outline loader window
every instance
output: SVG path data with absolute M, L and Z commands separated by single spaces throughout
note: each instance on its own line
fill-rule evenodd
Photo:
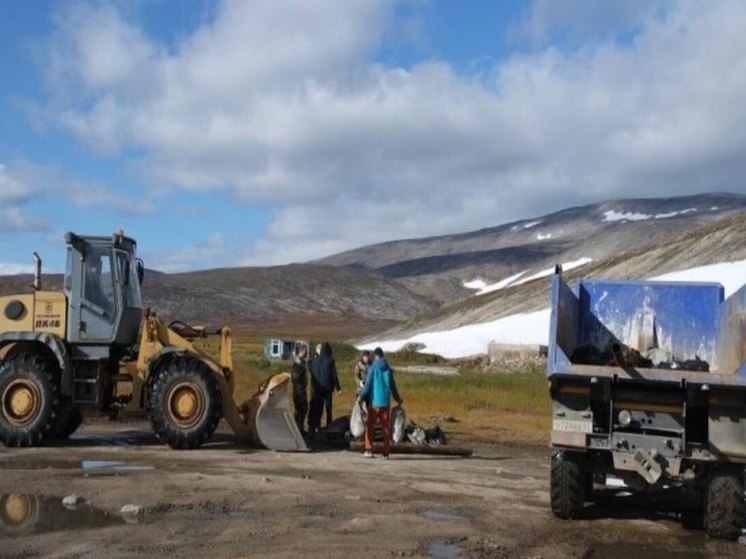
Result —
M 86 253 L 85 258 L 84 298 L 88 301 L 99 307 L 108 313 L 113 314 L 115 308 L 114 291 L 114 287 L 109 252 L 105 249 L 92 249 Z
M 116 251 L 116 256 L 118 280 L 122 287 L 123 299 L 123 304 L 124 308 L 142 308 L 142 301 L 140 284 L 137 272 L 137 263 L 132 255 L 124 251 Z

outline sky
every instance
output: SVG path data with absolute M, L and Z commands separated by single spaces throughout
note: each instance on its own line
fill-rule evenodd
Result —
M 504 0 L 171 0 L 0 2 L 0 273 L 30 272 L 32 251 L 39 251 L 48 270 L 64 269 L 64 233 L 107 235 L 120 228 L 135 239 L 148 268 L 171 272 L 218 267 L 296 263 L 383 241 L 468 231 L 611 198 L 666 196 L 722 191 L 746 193 L 746 56 L 746 4 L 740 0 Z

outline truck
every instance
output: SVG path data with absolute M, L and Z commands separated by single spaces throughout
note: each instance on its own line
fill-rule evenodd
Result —
M 278 373 L 264 380 L 250 399 L 239 405 L 234 400 L 236 373 L 233 366 L 231 330 L 227 326 L 210 330 L 177 321 L 165 323 L 154 310 L 144 306 L 141 289 L 146 267 L 137 256 L 137 242 L 119 230 L 112 235 L 86 236 L 69 232 L 65 236 L 67 258 L 62 291 L 47 291 L 42 288 L 41 258 L 34 252 L 35 270 L 32 292 L 0 296 L 0 442 L 7 446 L 38 446 L 67 439 L 79 427 L 84 415 L 145 415 L 158 439 L 175 449 L 194 449 L 209 441 L 222 418 L 241 439 L 276 450 L 308 450 L 288 406 L 289 373 Z M 221 337 L 218 359 L 202 351 L 195 342 L 210 334 Z
M 593 501 L 609 477 L 618 479 L 632 493 L 678 487 L 693 505 L 680 501 L 681 512 L 691 519 L 692 511 L 711 538 L 736 539 L 741 535 L 744 522 L 744 465 L 746 461 L 746 285 L 726 299 L 723 286 L 717 283 L 669 282 L 583 279 L 570 286 L 564 279 L 559 265 L 551 279 L 551 305 L 547 374 L 552 404 L 550 498 L 553 515 L 565 519 L 582 517 L 586 501 Z

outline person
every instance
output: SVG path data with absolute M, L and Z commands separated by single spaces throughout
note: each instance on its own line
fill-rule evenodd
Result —
M 312 431 L 316 432 L 320 429 L 323 410 L 326 409 L 326 427 L 330 425 L 333 419 L 332 415 L 333 395 L 334 390 L 341 393 L 341 386 L 339 382 L 335 362 L 333 358 L 330 344 L 326 342 L 321 345 L 319 353 L 313 361 L 311 366 L 312 388 L 312 395 L 309 425 Z
M 359 404 L 367 398 L 370 398 L 364 442 L 365 450 L 363 457 L 373 458 L 373 433 L 376 422 L 380 421 L 383 432 L 383 448 L 382 457 L 388 460 L 391 443 L 391 426 L 390 403 L 391 395 L 401 407 L 403 400 L 400 396 L 395 383 L 394 374 L 387 361 L 381 348 L 377 347 L 374 351 L 374 360 L 369 369 L 367 377 L 363 387 L 359 390 L 357 400 Z
M 291 376 L 293 391 L 293 399 L 295 414 L 295 420 L 301 433 L 305 433 L 304 428 L 309 406 L 307 397 L 308 373 L 306 364 L 307 348 L 304 344 L 298 348 L 291 370 Z
M 354 372 L 354 377 L 358 388 L 363 386 L 367 377 L 367 373 L 370 362 L 370 351 L 364 350 L 361 354 L 358 360 L 355 365 Z

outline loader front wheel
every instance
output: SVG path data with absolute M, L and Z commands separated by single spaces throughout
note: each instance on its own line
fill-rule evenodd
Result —
M 738 539 L 741 534 L 745 517 L 744 486 L 744 465 L 730 464 L 723 464 L 714 469 L 711 475 L 707 492 L 705 508 L 705 520 L 706 530 L 709 536 L 714 538 L 732 540 Z
M 67 440 L 82 424 L 83 418 L 79 410 L 74 406 L 70 400 L 64 400 L 61 405 L 59 419 L 54 429 L 52 436 L 55 440 L 62 441 Z
M 53 432 L 55 421 L 59 413 L 60 400 L 58 379 L 54 368 L 42 357 L 32 352 L 25 352 L 10 356 L 0 366 L 0 439 L 7 446 L 36 446 L 45 443 Z
M 584 506 L 587 478 L 585 470 L 585 458 L 582 453 L 562 450 L 554 450 L 551 460 L 550 485 L 550 497 L 552 511 L 557 518 L 570 519 L 578 518 L 581 514 Z
M 154 431 L 159 439 L 175 449 L 194 449 L 200 446 L 212 436 L 222 415 L 222 405 L 220 389 L 214 374 L 205 363 L 196 358 L 188 356 L 180 356 L 172 359 L 161 369 L 153 373 L 153 377 L 149 381 L 148 400 L 147 404 L 149 420 Z

